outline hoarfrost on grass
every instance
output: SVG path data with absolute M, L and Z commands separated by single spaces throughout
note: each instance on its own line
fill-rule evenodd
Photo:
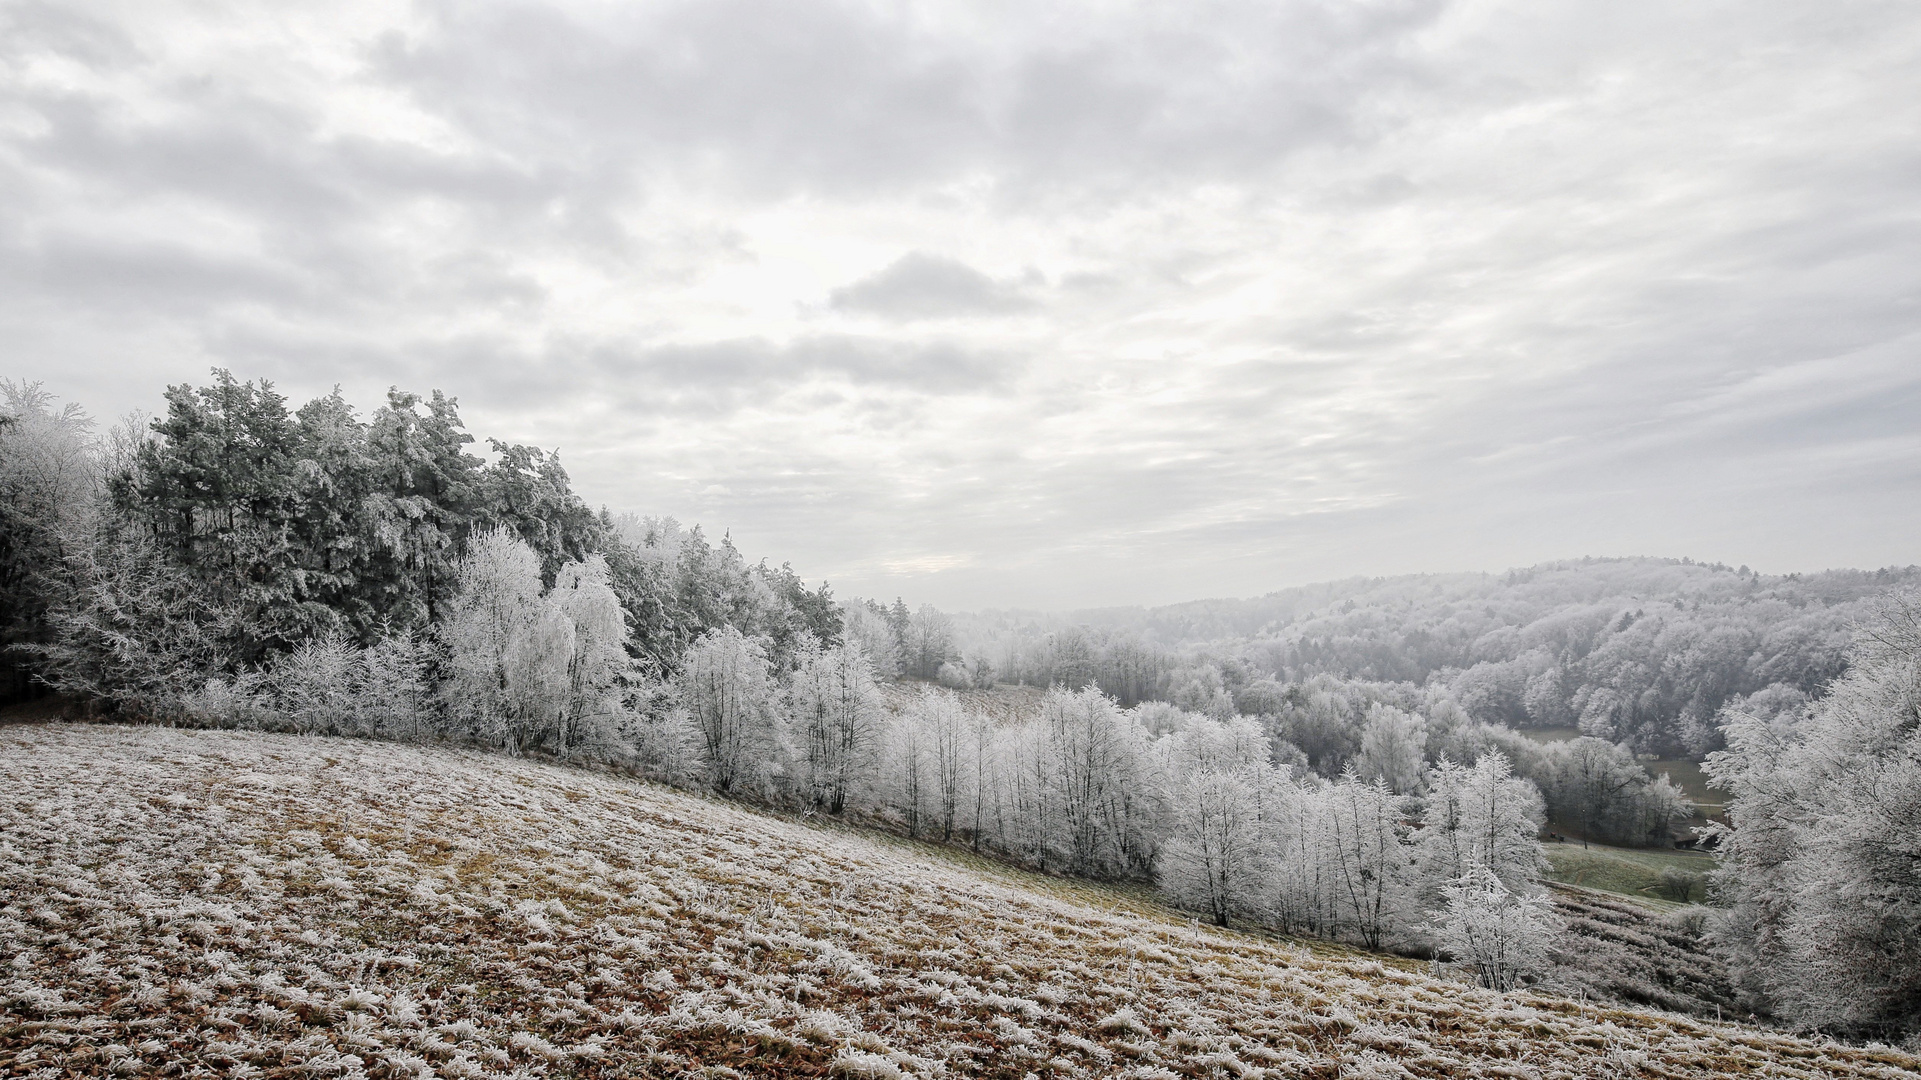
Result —
M 1914 1061 L 1896 1052 L 1813 1046 L 1782 1035 L 1440 983 L 1379 960 L 1195 926 L 1140 903 L 1109 911 L 1083 903 L 1087 887 L 1017 872 L 967 870 L 904 844 L 800 825 L 617 777 L 462 751 L 245 733 L 54 725 L 0 729 L 0 1000 L 0 1075 L 143 1075 L 200 1070 L 230 1076 L 509 1077 L 710 1074 L 1107 1076 L 1488 1075 L 1501 1066 L 1581 1077 L 1641 1069 L 1688 1077 L 1743 1070 L 1785 1076 L 1913 1076 Z

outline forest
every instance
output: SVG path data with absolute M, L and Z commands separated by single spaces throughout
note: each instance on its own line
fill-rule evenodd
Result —
M 1872 1037 L 1904 1036 L 1921 1024 L 1921 842 L 1921 612 L 1914 568 L 1772 577 L 1684 560 L 1581 560 L 1514 571 L 1357 581 L 1149 610 L 964 614 L 847 598 L 673 520 L 589 508 L 554 454 L 490 439 L 478 455 L 452 397 L 399 392 L 364 417 L 337 392 L 294 407 L 268 384 L 216 371 L 210 385 L 169 387 L 159 413 L 104 429 L 33 384 L 0 383 L 0 589 L 6 698 L 54 692 L 100 719 L 456 744 L 605 765 L 764 806 L 876 825 L 1064 875 L 1143 881 L 1213 922 L 1257 925 L 1443 960 L 1485 987 L 1552 986 L 1557 916 L 1542 884 L 1547 823 L 1599 842 L 1668 846 L 1694 806 L 1667 778 L 1650 776 L 1637 754 L 1691 755 L 1730 796 L 1726 819 L 1705 831 L 1719 852 L 1708 935 L 1756 1011 L 1802 1027 Z M 1033 686 L 1033 707 L 1012 714 L 986 705 L 1007 684 Z M 1557 729 L 1570 737 L 1538 742 L 1525 729 Z
M 1286 590 L 1255 599 L 1200 601 L 1153 609 L 1109 609 L 1061 614 L 990 612 L 948 620 L 958 650 L 992 666 L 1003 680 L 1036 683 L 1091 681 L 1126 703 L 1160 698 L 1204 711 L 1273 714 L 1287 701 L 1287 690 L 1319 677 L 1445 687 L 1475 719 L 1520 729 L 1569 727 L 1658 756 L 1701 756 L 1722 747 L 1723 709 L 1777 711 L 1802 705 L 1845 670 L 1854 626 L 1879 595 L 1921 582 L 1921 569 L 1842 570 L 1773 576 L 1685 559 L 1588 559 L 1489 574 L 1450 574 L 1355 580 Z

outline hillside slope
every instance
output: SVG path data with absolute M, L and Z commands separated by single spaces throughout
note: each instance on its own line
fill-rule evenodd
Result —
M 1142 905 L 1101 907 L 1069 885 L 1030 887 L 1018 875 L 970 870 L 901 845 L 788 822 L 616 777 L 461 751 L 298 737 L 55 724 L 0 728 L 0 950 L 0 1071 L 8 1075 L 449 1076 L 671 1076 L 705 1066 L 707 1075 L 1259 1076 L 1917 1076 L 1915 1059 L 1744 1029 L 1524 995 L 1501 997 L 1373 962 L 1196 926 Z

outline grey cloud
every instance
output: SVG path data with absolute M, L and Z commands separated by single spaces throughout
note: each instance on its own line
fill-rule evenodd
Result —
M 690 162 L 704 180 L 762 192 L 809 190 L 843 194 L 940 181 L 989 166 L 1012 192 L 1100 189 L 1128 198 L 1147 180 L 1256 172 L 1301 149 L 1365 137 L 1358 115 L 1371 93 L 1416 78 L 1402 47 L 1445 7 L 1437 0 L 1402 0 L 1335 14 L 1313 4 L 1216 3 L 1090 22 L 1018 29 L 1011 48 L 971 48 L 927 32 L 919 20 L 863 7 L 753 0 L 665 4 L 593 26 L 543 6 L 437 5 L 437 31 L 418 41 L 387 38 L 375 52 L 380 75 L 484 141 L 516 156 L 568 162 L 580 170 L 633 168 L 642 173 Z
M 0 11 L 0 55 L 17 62 L 41 50 L 71 57 L 91 66 L 123 66 L 141 62 L 140 51 L 128 34 L 107 22 L 94 18 L 68 5 L 30 2 L 12 3 Z
M 995 391 L 1021 365 L 1018 357 L 970 349 L 951 342 L 911 343 L 833 335 L 806 337 L 782 346 L 759 338 L 645 348 L 602 347 L 594 351 L 593 362 L 603 376 L 617 380 L 637 407 L 704 407 L 705 411 L 729 412 L 746 404 L 764 402 L 810 379 L 840 380 L 855 385 L 938 395 Z
M 204 253 L 169 244 L 117 241 L 107 238 L 52 234 L 0 251 L 0 279 L 16 294 L 58 298 L 63 304 L 121 313 L 159 308 L 177 312 L 200 311 L 225 303 L 248 302 L 278 305 L 301 302 L 304 284 L 284 267 L 224 252 Z
M 915 251 L 905 255 L 874 274 L 832 291 L 828 302 L 833 309 L 899 320 L 911 320 L 972 315 L 999 315 L 1030 311 L 1038 305 L 1019 281 L 997 280 L 951 257 Z

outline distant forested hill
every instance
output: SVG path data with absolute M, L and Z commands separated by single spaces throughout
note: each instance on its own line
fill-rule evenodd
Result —
M 1248 715 L 1272 712 L 1288 686 L 1318 677 L 1445 686 L 1475 718 L 1520 727 L 1569 727 L 1653 752 L 1702 753 L 1717 746 L 1716 713 L 1733 698 L 1768 712 L 1797 707 L 1843 671 L 1851 628 L 1866 599 L 1921 580 L 1918 567 L 1774 576 L 1687 560 L 1632 558 L 1557 562 L 1496 574 L 1415 575 L 1343 581 L 1289 589 L 1250 599 L 1197 601 L 1156 608 L 1108 608 L 1051 616 L 993 611 L 956 621 L 962 649 L 983 655 L 1006 681 L 1066 682 L 1090 679 L 1125 700 L 1166 699 L 1192 709 L 1220 696 Z

